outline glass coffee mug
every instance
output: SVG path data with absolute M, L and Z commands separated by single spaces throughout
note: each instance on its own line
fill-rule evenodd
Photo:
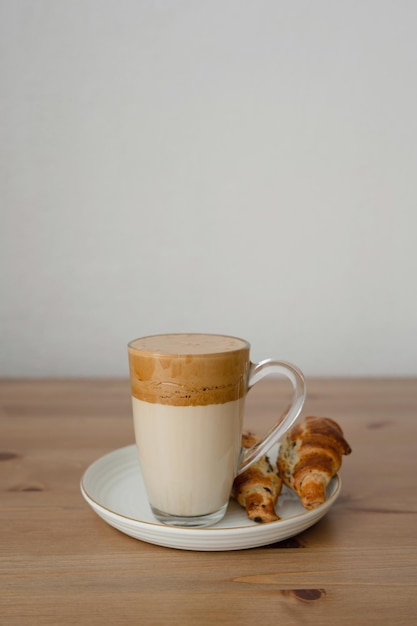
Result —
M 148 498 L 153 514 L 158 521 L 172 526 L 193 527 L 210 526 L 221 520 L 226 511 L 234 478 L 262 456 L 283 436 L 300 414 L 306 395 L 304 376 L 294 365 L 269 359 L 253 365 L 250 360 L 250 344 L 242 339 L 222 335 L 192 334 L 155 335 L 133 340 L 128 347 L 135 436 L 141 470 Z M 248 390 L 262 378 L 270 374 L 283 374 L 289 378 L 293 386 L 292 404 L 261 441 L 250 449 L 242 449 L 241 444 L 245 398 Z

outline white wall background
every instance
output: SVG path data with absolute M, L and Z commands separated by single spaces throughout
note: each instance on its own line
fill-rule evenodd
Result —
M 261 0 L 0 0 L 0 261 L 0 376 L 127 375 L 126 342 L 137 336 L 159 332 L 194 331 L 220 332 L 242 336 L 252 342 L 254 361 L 271 355 L 296 362 L 309 375 L 417 375 L 417 3 L 413 0 L 293 1 Z

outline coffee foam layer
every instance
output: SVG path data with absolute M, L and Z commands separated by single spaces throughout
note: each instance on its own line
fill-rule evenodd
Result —
M 229 352 L 248 348 L 248 343 L 244 340 L 234 337 L 223 335 L 192 333 L 179 333 L 175 334 L 156 335 L 140 338 L 133 341 L 129 344 L 130 348 L 154 354 L 177 355 L 205 355 L 219 353 Z
M 132 393 L 135 398 L 147 402 L 180 406 L 219 404 L 242 398 L 246 394 L 249 364 L 249 346 L 245 341 L 231 337 L 212 335 L 188 335 L 170 335 L 150 337 L 137 340 L 129 344 L 129 359 Z

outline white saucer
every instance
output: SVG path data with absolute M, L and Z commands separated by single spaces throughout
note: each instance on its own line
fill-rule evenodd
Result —
M 231 500 L 225 517 L 215 526 L 203 528 L 186 528 L 170 527 L 158 523 L 153 516 L 148 503 L 137 457 L 136 446 L 132 445 L 111 452 L 95 461 L 86 471 L 81 481 L 81 493 L 95 512 L 110 525 L 130 536 L 143 541 L 172 548 L 200 551 L 218 551 L 237 550 L 257 547 L 287 539 L 307 529 L 324 516 L 340 494 L 341 484 L 339 476 L 333 478 L 327 489 L 327 499 L 323 505 L 311 511 L 306 511 L 302 506 L 297 496 L 284 486 L 277 504 L 277 514 L 282 518 L 278 521 L 262 525 L 249 521 L 245 511 L 235 502 Z M 272 460 L 278 451 L 269 455 Z

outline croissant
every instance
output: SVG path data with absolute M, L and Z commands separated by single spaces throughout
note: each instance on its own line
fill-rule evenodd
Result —
M 326 500 L 326 488 L 332 478 L 340 469 L 342 461 L 342 455 L 349 455 L 352 449 L 344 438 L 342 429 L 335 421 L 329 418 L 311 417 L 306 417 L 304 421 L 295 425 L 287 434 L 281 444 L 277 462 L 278 473 L 287 487 L 295 491 L 300 498 L 304 508 L 309 509 L 317 508 Z
M 275 521 L 280 519 L 275 512 L 275 508 L 282 485 L 282 481 L 275 471 L 266 455 L 264 455 L 261 459 L 253 464 L 246 470 L 236 477 L 232 489 L 232 496 L 240 505 L 246 509 L 247 516 L 252 520 L 258 523 L 263 523 Z M 252 432 L 245 432 L 242 438 L 242 447 L 247 448 L 251 447 L 256 444 L 259 440 Z

